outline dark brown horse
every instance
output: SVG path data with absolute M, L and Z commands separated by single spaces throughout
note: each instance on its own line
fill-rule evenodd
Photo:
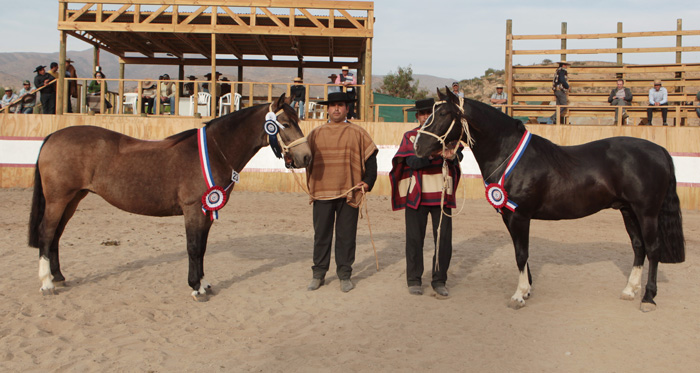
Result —
M 634 252 L 633 268 L 621 298 L 631 300 L 641 291 L 641 279 L 645 256 L 649 261 L 648 279 L 641 305 L 643 312 L 655 309 L 654 298 L 657 292 L 656 278 L 658 263 L 679 263 L 685 260 L 685 247 L 680 206 L 677 194 L 673 160 L 664 147 L 642 139 L 627 137 L 614 137 L 576 146 L 558 146 L 543 138 L 529 133 L 521 122 L 484 103 L 468 99 L 461 101 L 448 90 L 446 94 L 439 93 L 441 101 L 414 141 L 417 156 L 426 156 L 453 142 L 474 140 L 470 148 L 479 166 L 487 188 L 487 197 L 492 205 L 499 208 L 514 245 L 516 260 L 520 275 L 518 285 L 509 305 L 516 309 L 525 305 L 525 301 L 530 295 L 532 279 L 528 265 L 529 247 L 529 229 L 531 219 L 553 220 L 582 218 L 606 208 L 620 209 Z
M 82 199 L 90 192 L 97 194 L 116 207 L 132 213 L 151 216 L 165 216 L 184 215 L 189 263 L 188 283 L 193 289 L 192 295 L 197 300 L 206 300 L 208 284 L 204 279 L 203 261 L 209 230 L 212 224 L 211 212 L 203 213 L 203 196 L 208 190 L 200 162 L 197 129 L 189 130 L 158 141 L 144 141 L 98 127 L 80 126 L 62 129 L 48 136 L 44 141 L 36 165 L 34 190 L 29 228 L 29 246 L 40 248 L 39 274 L 43 294 L 55 294 L 54 283 L 65 281 L 59 265 L 59 240 L 67 224 Z M 284 155 L 287 167 L 306 167 L 311 161 L 311 152 L 299 127 L 297 114 L 282 95 L 276 102 L 256 106 L 238 111 L 208 122 L 205 128 L 211 173 L 215 185 L 225 187 L 231 183 L 233 172 L 240 172 L 259 149 L 272 143 L 273 149 L 278 156 Z M 264 128 L 270 125 L 279 129 L 277 135 L 269 137 Z M 228 198 L 232 188 L 222 193 Z

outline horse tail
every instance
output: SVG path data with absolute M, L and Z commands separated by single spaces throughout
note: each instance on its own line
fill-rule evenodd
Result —
M 40 248 L 39 247 L 40 232 L 39 227 L 44 216 L 46 200 L 43 193 L 43 189 L 37 157 L 37 162 L 35 167 L 34 182 L 34 187 L 31 208 L 29 226 L 28 243 L 30 247 Z M 44 145 L 51 135 L 49 135 L 44 140 L 40 149 L 39 154 Z
M 682 263 L 685 259 L 685 241 L 682 226 L 682 217 L 680 204 L 676 189 L 676 183 L 675 170 L 672 158 L 668 152 L 665 152 L 670 168 L 670 179 L 666 195 L 662 204 L 658 220 L 659 236 L 662 244 L 660 256 L 660 262 L 665 263 Z

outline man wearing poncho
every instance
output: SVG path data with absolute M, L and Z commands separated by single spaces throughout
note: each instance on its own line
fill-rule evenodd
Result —
M 409 293 L 415 295 L 423 295 L 421 278 L 424 270 L 423 259 L 423 247 L 428 217 L 431 216 L 434 239 L 436 243 L 440 221 L 443 180 L 443 160 L 447 158 L 448 180 L 444 198 L 444 211 L 449 215 L 456 204 L 455 194 L 461 173 L 459 162 L 462 158 L 461 145 L 458 150 L 448 150 L 443 154 L 432 155 L 428 158 L 417 158 L 413 145 L 418 130 L 433 112 L 434 98 L 415 101 L 415 107 L 407 110 L 416 111 L 415 115 L 420 123 L 419 127 L 405 133 L 398 151 L 392 160 L 392 169 L 390 173 L 392 192 L 392 210 L 405 209 L 406 241 L 406 274 Z M 436 258 L 433 254 L 433 268 L 431 286 L 438 295 L 447 296 L 446 280 L 452 252 L 452 220 L 447 215 L 442 218 L 438 256 L 438 268 L 435 267 Z
M 347 292 L 353 289 L 354 285 L 350 279 L 355 256 L 358 214 L 362 196 L 362 188 L 366 192 L 371 190 L 376 180 L 377 168 L 376 156 L 378 149 L 365 129 L 346 120 L 349 103 L 355 101 L 344 92 L 337 92 L 328 94 L 328 100 L 318 103 L 328 106 L 329 122 L 312 130 L 306 138 L 313 155 L 312 163 L 307 167 L 307 186 L 312 197 L 313 209 L 314 242 L 312 274 L 313 278 L 307 290 L 315 290 L 324 284 L 326 273 L 330 267 L 331 246 L 334 229 L 336 235 L 335 258 L 341 291 Z

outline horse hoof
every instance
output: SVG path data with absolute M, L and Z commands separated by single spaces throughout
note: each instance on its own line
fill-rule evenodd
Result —
M 640 308 L 641 311 L 646 313 L 647 312 L 655 311 L 656 309 L 656 304 L 652 303 L 642 302 Z
M 508 307 L 513 309 L 516 310 L 523 308 L 526 305 L 524 300 L 512 299 L 511 299 L 508 304 Z
M 201 293 L 195 293 L 197 294 L 192 294 L 193 299 L 197 302 L 207 302 L 209 299 L 209 297 L 207 293 L 199 294 Z
M 625 300 L 629 301 L 634 300 L 635 296 L 633 295 L 628 294 L 624 293 L 621 293 L 620 298 L 621 300 Z
M 55 288 L 45 289 L 41 288 L 43 289 L 40 289 L 43 296 L 57 295 L 58 294 Z
M 55 281 L 54 279 L 53 283 L 55 287 L 66 287 L 66 284 L 65 279 L 60 281 Z

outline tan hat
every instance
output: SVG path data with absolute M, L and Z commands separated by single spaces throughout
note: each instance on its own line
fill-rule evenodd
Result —
M 12 88 L 8 86 L 9 87 L 6 87 L 5 86 L 4 91 L 12 91 Z
M 503 89 L 504 87 L 504 85 L 502 84 L 498 84 L 494 87 L 496 88 L 500 88 Z
M 341 70 L 349 70 L 349 67 L 347 66 L 342 66 Z
M 295 77 L 293 81 L 296 82 L 302 82 L 302 78 L 300 77 Z
M 657 80 L 659 79 L 655 80 L 654 81 L 654 85 L 662 85 L 662 84 L 661 80 Z

